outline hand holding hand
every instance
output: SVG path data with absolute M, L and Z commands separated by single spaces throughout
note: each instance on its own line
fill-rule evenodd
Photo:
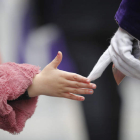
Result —
M 34 97 L 40 95 L 44 95 L 58 97 L 62 97 L 75 100 L 83 101 L 84 99 L 84 97 L 83 96 L 75 95 L 76 94 L 93 94 L 93 90 L 91 90 L 96 88 L 96 85 L 91 83 L 90 82 L 87 78 L 84 77 L 74 73 L 71 73 L 67 72 L 57 69 L 58 66 L 62 60 L 62 53 L 60 52 L 59 51 L 55 59 L 49 64 L 38 74 L 34 77 L 32 85 L 28 88 L 28 92 L 30 97 Z

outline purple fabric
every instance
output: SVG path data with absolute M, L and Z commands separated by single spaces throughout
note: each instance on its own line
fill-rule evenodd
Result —
M 30 8 L 30 6 L 25 14 L 24 19 L 23 17 L 23 22 L 22 31 L 21 38 L 20 42 L 18 46 L 18 63 L 25 63 L 25 54 L 26 44 L 28 37 L 30 31 L 32 26 L 32 17 L 31 19 L 32 15 L 32 10 Z
M 140 40 L 140 0 L 122 0 L 122 1 L 118 10 L 115 16 L 116 21 L 118 22 L 119 26 L 125 30 L 133 36 L 139 40 Z
M 67 50 L 66 44 L 65 43 L 65 39 L 63 35 L 61 33 L 59 37 L 55 42 L 52 43 L 50 52 L 51 54 L 51 58 L 50 62 L 51 61 L 56 57 L 58 51 L 61 51 L 63 55 L 63 57 L 62 61 L 58 67 L 58 68 L 62 70 L 71 72 L 75 72 L 77 71 L 76 66 L 72 60 Z

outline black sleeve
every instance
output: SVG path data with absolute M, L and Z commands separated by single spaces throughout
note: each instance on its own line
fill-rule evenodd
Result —
M 20 96 L 16 99 L 11 101 L 7 101 L 10 102 L 21 100 L 24 100 L 31 99 L 31 97 L 29 97 L 28 92 L 26 89 L 25 93 Z

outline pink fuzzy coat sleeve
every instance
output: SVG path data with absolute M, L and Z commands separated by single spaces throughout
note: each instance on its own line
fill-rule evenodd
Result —
M 7 101 L 9 100 L 13 100 L 16 99 L 25 92 L 28 87 L 32 84 L 32 80 L 34 76 L 40 72 L 39 67 L 27 64 L 18 64 L 10 62 L 11 63 L 5 63 L 0 65 L 0 128 L 14 134 L 18 133 L 22 131 L 25 124 L 26 120 L 32 116 L 35 110 L 37 102 L 38 97 L 35 97 L 28 100 L 22 100 L 10 102 L 8 105 Z

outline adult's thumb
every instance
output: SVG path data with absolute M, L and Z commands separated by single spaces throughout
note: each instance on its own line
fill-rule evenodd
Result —
M 95 80 L 101 76 L 104 71 L 111 62 L 112 61 L 109 53 L 108 48 L 99 59 L 95 66 L 93 68 L 93 70 L 92 70 L 87 78 L 91 81 Z
M 61 62 L 62 60 L 62 52 L 59 51 L 57 54 L 57 55 L 54 59 L 50 64 L 53 68 L 57 68 Z

